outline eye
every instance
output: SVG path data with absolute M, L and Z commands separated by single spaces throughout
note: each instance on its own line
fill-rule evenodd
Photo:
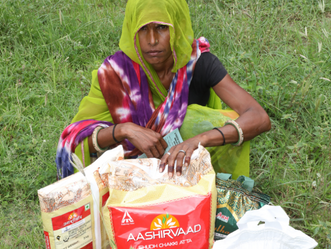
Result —
M 147 30 L 147 25 L 143 26 L 138 30 Z
M 157 29 L 164 30 L 168 29 L 168 26 L 166 25 L 161 25 L 161 24 L 157 26 Z

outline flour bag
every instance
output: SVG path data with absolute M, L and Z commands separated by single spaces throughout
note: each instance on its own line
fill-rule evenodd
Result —
M 160 159 L 139 159 L 116 161 L 110 162 L 108 182 L 109 192 L 109 197 L 103 209 L 104 222 L 110 238 L 116 244 L 111 248 L 128 249 L 162 248 L 201 249 L 212 248 L 213 244 L 216 204 L 215 174 L 211 164 L 209 152 L 204 147 L 200 146 L 192 155 L 190 166 L 183 168 L 181 176 L 175 176 L 169 180 L 166 166 L 164 173 L 159 173 Z

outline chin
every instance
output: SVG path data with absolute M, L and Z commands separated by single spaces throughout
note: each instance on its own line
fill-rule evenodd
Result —
M 150 59 L 146 60 L 149 64 L 154 65 L 156 65 L 162 63 L 163 61 L 158 58 L 153 58 L 155 59 Z

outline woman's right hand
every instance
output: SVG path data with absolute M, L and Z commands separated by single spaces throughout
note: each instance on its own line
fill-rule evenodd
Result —
M 130 122 L 125 123 L 117 124 L 115 131 L 115 138 L 120 141 L 127 139 L 138 149 L 143 153 L 145 153 L 147 157 L 152 158 L 150 157 L 160 158 L 162 157 L 168 145 L 160 134 L 148 128 L 142 127 Z

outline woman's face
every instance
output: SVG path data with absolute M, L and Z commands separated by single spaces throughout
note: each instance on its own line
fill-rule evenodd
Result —
M 138 32 L 139 41 L 142 54 L 145 60 L 150 64 L 155 67 L 161 66 L 170 60 L 173 60 L 171 48 L 170 43 L 170 35 L 169 26 L 156 23 L 149 23 L 141 28 Z

